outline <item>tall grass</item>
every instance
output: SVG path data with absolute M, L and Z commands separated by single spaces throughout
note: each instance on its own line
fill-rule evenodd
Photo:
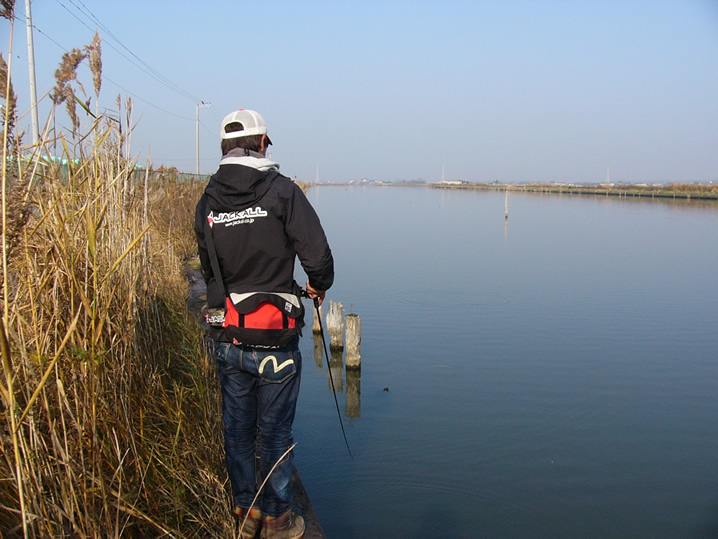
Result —
M 231 537 L 233 533 L 223 466 L 220 414 L 213 368 L 203 347 L 201 331 L 187 309 L 183 262 L 193 253 L 192 214 L 203 185 L 137 178 L 134 161 L 126 155 L 131 130 L 131 115 L 93 116 L 85 105 L 85 132 L 77 116 L 71 115 L 72 128 L 63 134 L 46 131 L 40 144 L 28 154 L 16 138 L 3 136 L 3 280 L 0 334 L 3 374 L 0 392 L 0 529 L 4 537 Z M 54 105 L 69 101 L 82 105 L 79 96 L 65 84 Z M 13 127 L 14 111 L 5 98 L 4 132 Z M 66 166 L 48 158 L 58 147 Z M 2 93 L 7 96 L 11 77 L 7 68 Z M 89 56 L 101 67 L 96 43 Z M 93 75 L 99 93 L 97 66 Z

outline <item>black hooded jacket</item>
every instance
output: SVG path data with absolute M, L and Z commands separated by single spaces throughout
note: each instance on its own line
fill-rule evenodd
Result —
M 195 229 L 203 274 L 206 282 L 209 308 L 223 307 L 226 295 L 213 274 L 207 244 L 207 234 L 211 231 L 224 284 L 228 292 L 241 294 L 258 292 L 297 293 L 294 275 L 294 260 L 298 257 L 312 287 L 318 290 L 328 290 L 333 283 L 334 275 L 333 257 L 318 216 L 301 190 L 294 182 L 278 173 L 276 164 L 257 153 L 249 152 L 239 155 L 235 149 L 222 159 L 218 170 L 210 179 L 203 195 L 196 206 Z M 210 336 L 219 341 L 231 341 L 222 328 L 210 327 Z

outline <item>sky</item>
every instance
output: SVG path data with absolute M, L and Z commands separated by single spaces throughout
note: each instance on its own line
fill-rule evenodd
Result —
M 488 182 L 632 183 L 718 182 L 718 0 L 419 0 L 291 1 L 32 0 L 32 17 L 40 124 L 49 117 L 54 74 L 64 52 L 89 44 L 96 29 L 102 38 L 103 82 L 98 104 L 101 111 L 117 114 L 117 98 L 132 98 L 135 126 L 130 151 L 140 164 L 174 166 L 184 172 L 196 171 L 196 111 L 200 117 L 200 172 L 211 173 L 218 167 L 220 119 L 237 107 L 258 110 L 265 118 L 273 144 L 271 155 L 285 175 L 303 181 L 416 181 L 454 180 Z M 30 109 L 25 2 L 17 0 L 11 71 L 20 114 Z M 10 21 L 0 18 L 0 50 L 7 61 L 10 49 Z M 79 78 L 92 95 L 92 76 L 82 67 Z M 30 116 L 26 113 L 18 124 L 30 133 Z M 61 110 L 56 122 L 69 127 L 68 115 Z

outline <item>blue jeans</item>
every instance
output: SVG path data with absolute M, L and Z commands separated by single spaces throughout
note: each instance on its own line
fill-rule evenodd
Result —
M 277 349 L 266 349 L 234 345 L 230 343 L 214 342 L 215 355 L 223 400 L 223 414 L 226 464 L 231 484 L 234 502 L 238 507 L 249 508 L 263 479 L 293 442 L 292 429 L 300 383 L 302 361 L 297 339 L 287 346 Z M 289 510 L 291 494 L 290 482 L 293 466 L 293 452 L 290 452 L 275 469 L 266 484 L 255 506 L 270 516 L 278 516 Z M 259 471 L 256 467 L 255 457 L 258 453 L 260 460 Z

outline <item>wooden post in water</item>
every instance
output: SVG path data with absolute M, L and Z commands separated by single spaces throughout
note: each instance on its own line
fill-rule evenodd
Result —
M 312 330 L 314 334 L 321 334 L 320 318 L 322 314 L 322 307 L 321 305 L 317 308 L 312 309 L 313 311 L 313 325 Z
M 344 328 L 343 315 L 343 304 L 340 302 L 334 302 L 330 300 L 328 306 L 328 311 L 325 318 L 328 332 L 330 339 L 330 350 L 341 350 L 344 348 L 343 339 Z
M 346 358 L 346 369 L 361 369 L 361 357 L 360 353 L 361 339 L 361 318 L 356 314 L 350 313 L 345 316 L 345 323 L 346 327 L 345 332 Z

